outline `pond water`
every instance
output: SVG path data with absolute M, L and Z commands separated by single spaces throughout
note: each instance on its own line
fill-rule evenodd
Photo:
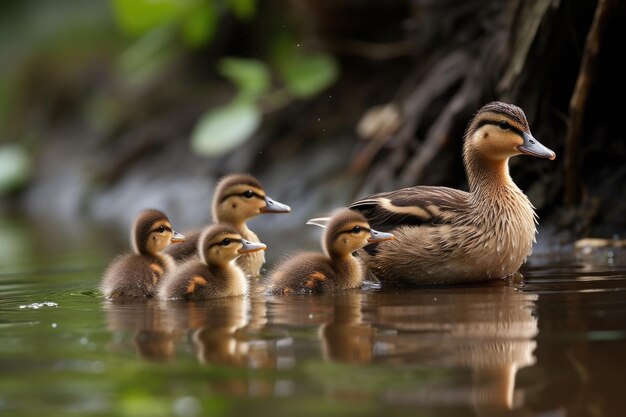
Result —
M 258 295 L 199 303 L 156 302 L 117 305 L 104 301 L 95 289 L 102 271 L 120 246 L 100 241 L 106 231 L 80 232 L 81 239 L 16 221 L 1 221 L 0 231 L 0 414 L 27 416 L 86 415 L 179 416 L 297 416 L 393 416 L 626 416 L 626 291 L 626 267 L 611 254 L 588 259 L 542 260 L 525 268 L 523 282 L 438 288 L 370 288 L 324 296 L 263 297 Z

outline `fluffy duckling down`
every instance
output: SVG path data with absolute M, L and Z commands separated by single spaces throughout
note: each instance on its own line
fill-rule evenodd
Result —
M 147 209 L 141 212 L 136 219 L 131 229 L 131 244 L 134 252 L 118 256 L 105 271 L 101 281 L 100 288 L 105 297 L 113 299 L 120 298 L 149 298 L 154 296 L 161 277 L 167 272 L 172 270 L 175 264 L 171 257 L 160 252 L 171 243 L 184 241 L 184 236 L 174 231 L 168 218 L 164 213 L 158 210 Z
M 213 196 L 212 209 L 214 223 L 224 223 L 231 224 L 241 236 L 241 238 L 254 243 L 260 243 L 258 236 L 247 227 L 247 221 L 260 214 L 287 213 L 291 211 L 290 207 L 269 197 L 259 181 L 253 176 L 246 174 L 233 174 L 224 177 L 218 182 Z M 168 248 L 166 252 L 174 257 L 178 262 L 187 260 L 196 255 L 200 231 L 187 233 L 188 237 L 185 243 Z M 265 262 L 264 251 L 255 251 L 242 256 L 236 261 L 247 276 L 255 277 L 260 275 L 261 269 Z
M 159 290 L 159 298 L 166 299 L 199 300 L 224 297 L 245 295 L 248 291 L 248 281 L 241 268 L 234 261 L 243 255 L 267 249 L 265 244 L 246 241 L 233 226 L 228 224 L 216 224 L 208 227 L 202 232 L 198 241 L 198 257 L 190 259 L 165 276 Z
M 271 272 L 267 285 L 268 293 L 301 293 L 324 292 L 356 288 L 362 286 L 364 271 L 360 261 L 353 253 L 369 244 L 381 242 L 393 239 L 393 235 L 371 229 L 365 217 L 358 212 L 344 208 L 336 211 L 328 218 L 312 220 L 308 223 L 326 227 L 321 241 L 324 253 L 309 252 L 298 254 L 282 262 Z

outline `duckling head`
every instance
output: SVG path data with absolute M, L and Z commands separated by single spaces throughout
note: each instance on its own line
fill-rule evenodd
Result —
M 255 177 L 245 174 L 233 174 L 222 178 L 217 184 L 213 199 L 213 216 L 215 222 L 226 222 L 235 224 L 243 222 L 262 213 L 287 213 L 291 211 L 290 207 L 268 197 L 260 183 Z
M 464 149 L 464 157 L 466 161 L 473 158 L 495 161 L 505 161 L 514 156 L 524 154 L 552 160 L 556 157 L 555 153 L 543 145 L 536 139 L 532 135 L 524 112 L 517 106 L 501 102 L 490 102 L 481 108 L 470 123 L 465 136 Z
M 395 237 L 390 233 L 381 232 L 371 229 L 365 217 L 359 212 L 346 208 L 342 208 L 332 213 L 326 225 L 326 230 L 323 237 L 323 247 L 326 254 L 332 258 L 349 256 L 353 253 L 367 245 L 393 239 Z M 317 223 L 310 223 L 312 224 L 321 225 Z
M 266 249 L 266 245 L 262 243 L 254 243 L 243 239 L 237 230 L 232 225 L 222 223 L 210 226 L 204 230 L 200 238 L 198 249 L 198 254 L 203 263 L 210 265 L 223 265 L 231 262 L 244 254 Z
M 184 241 L 184 236 L 173 230 L 172 226 L 167 216 L 161 211 L 152 209 L 142 210 L 136 219 L 131 232 L 131 241 L 134 251 L 139 254 L 155 254 L 159 252 L 170 244 Z

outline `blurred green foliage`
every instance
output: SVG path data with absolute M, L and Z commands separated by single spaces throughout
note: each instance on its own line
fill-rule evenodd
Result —
M 308 98 L 314 96 L 335 82 L 338 77 L 338 67 L 335 61 L 330 55 L 322 53 L 312 54 L 305 54 L 297 40 L 290 36 L 282 36 L 275 40 L 273 51 L 272 58 L 281 77 L 290 93 L 297 97 L 304 98 Z
M 190 147 L 200 155 L 218 157 L 237 148 L 255 135 L 266 114 L 279 110 L 295 100 L 311 99 L 336 81 L 340 72 L 333 56 L 304 48 L 296 25 L 288 25 L 289 17 L 256 0 L 112 0 L 104 1 L 62 0 L 52 3 L 41 0 L 0 3 L 0 157 L 4 163 L 0 170 L 0 193 L 8 193 L 23 187 L 31 176 L 33 155 L 46 139 L 53 117 L 83 118 L 88 128 L 101 135 L 114 134 L 121 128 L 132 129 L 134 125 L 122 125 L 137 104 L 141 105 L 145 93 L 161 88 L 163 78 L 184 66 L 189 69 L 205 56 L 212 57 L 214 72 L 233 85 L 232 98 L 200 115 L 190 137 Z M 223 46 L 240 41 L 220 39 L 220 48 L 211 49 L 218 33 L 225 36 L 236 32 L 220 29 L 244 25 L 252 35 L 257 31 L 264 35 L 254 40 L 254 46 L 233 50 Z M 191 88 L 211 101 L 212 85 L 193 80 L 198 86 Z
M 266 64 L 259 60 L 253 59 L 231 58 L 222 58 L 218 64 L 218 70 L 221 75 L 231 81 L 237 88 L 240 99 L 249 100 L 256 100 L 263 94 L 267 93 L 270 88 L 271 78 L 270 72 Z
M 178 32 L 189 47 L 194 47 L 202 46 L 213 38 L 219 19 L 219 2 L 207 0 L 111 0 L 117 21 L 121 29 L 127 34 L 133 36 L 141 36 L 157 28 L 168 27 Z
M 336 81 L 338 77 L 338 67 L 333 58 L 325 54 L 305 54 L 294 36 L 283 36 L 268 37 L 269 48 L 272 52 L 271 65 L 261 60 L 237 57 L 220 58 L 215 69 L 235 86 L 236 93 L 232 100 L 220 107 L 209 109 L 200 118 L 192 133 L 191 146 L 196 153 L 211 157 L 217 157 L 233 150 L 252 137 L 261 124 L 263 113 L 269 111 L 261 106 L 262 102 L 271 103 L 271 112 L 296 99 L 305 99 L 313 97 Z M 240 19 L 252 19 L 256 10 L 256 0 L 229 0 L 225 1 L 195 0 L 111 0 L 119 26 L 128 35 L 140 38 L 120 58 L 120 69 L 130 86 L 138 86 L 155 76 L 174 59 L 175 47 L 172 43 L 173 37 L 180 37 L 188 48 L 198 48 L 211 42 L 216 32 L 220 17 L 229 11 Z M 280 81 L 278 85 L 272 86 L 272 65 L 276 70 Z
M 220 74 L 231 81 L 237 89 L 237 93 L 230 103 L 218 108 L 208 110 L 201 118 L 192 135 L 192 147 L 197 154 L 213 157 L 217 157 L 233 150 L 252 137 L 260 125 L 264 110 L 260 103 L 264 101 L 271 104 L 271 112 L 298 98 L 306 99 L 315 96 L 336 81 L 339 72 L 336 63 L 329 55 L 323 54 L 306 55 L 292 48 L 286 53 L 278 55 L 277 68 L 285 87 L 271 86 L 271 71 L 267 64 L 259 60 L 235 58 L 231 57 L 221 59 L 218 64 Z
M 262 116 L 259 108 L 253 102 L 243 101 L 234 101 L 228 105 L 208 110 L 200 119 L 196 126 L 192 135 L 192 148 L 199 154 L 209 156 L 219 156 L 228 152 L 242 144 L 256 131 L 260 124 Z
M 27 181 L 31 174 L 32 168 L 30 157 L 24 149 L 14 144 L 0 146 L 0 196 L 4 195 L 17 189 L 23 185 Z

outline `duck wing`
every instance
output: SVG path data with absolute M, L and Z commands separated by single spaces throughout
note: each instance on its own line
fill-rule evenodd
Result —
M 469 193 L 451 188 L 435 186 L 416 186 L 388 192 L 375 194 L 352 203 L 349 207 L 363 213 L 372 227 L 382 231 L 390 231 L 400 226 L 433 226 L 445 224 L 451 224 L 463 213 L 467 210 L 469 199 Z

